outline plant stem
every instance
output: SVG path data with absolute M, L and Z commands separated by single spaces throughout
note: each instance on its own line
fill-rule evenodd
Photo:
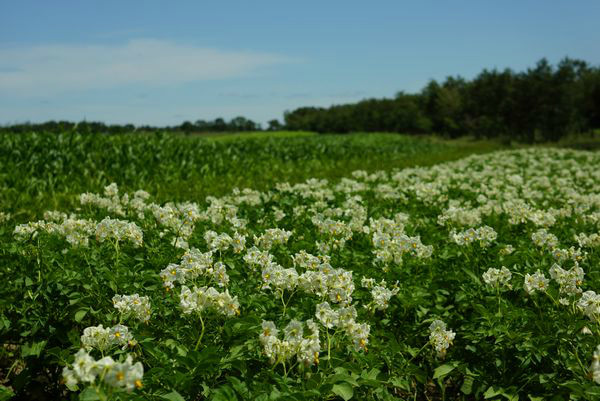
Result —
M 420 348 L 417 352 L 411 359 L 407 361 L 407 364 L 411 362 L 430 344 L 431 343 L 427 342 L 424 346 Z
M 289 372 L 291 372 L 294 368 L 295 367 L 298 365 L 298 361 L 297 361 L 291 365 L 289 369 Z
M 331 352 L 330 354 L 331 348 L 331 338 L 330 333 L 328 328 L 327 331 L 327 342 L 328 348 L 327 352 L 328 358 L 328 364 L 331 368 Z
M 574 354 L 576 358 L 579 365 L 583 372 L 583 375 L 586 376 L 588 372 L 588 371 L 584 366 L 581 361 L 578 355 L 578 354 L 577 350 L 575 346 L 573 346 L 574 348 Z
M 199 314 L 199 316 L 201 324 L 201 332 L 194 349 L 194 351 L 197 351 L 198 349 L 204 334 L 205 330 L 205 325 L 201 314 Z
M 119 261 L 120 256 L 120 252 L 118 240 L 115 240 L 115 241 L 114 245 L 116 254 L 115 261 L 115 269 L 117 269 Z
M 284 292 L 282 289 L 280 292 L 280 298 L 283 305 L 283 308 L 282 317 L 285 316 L 287 307 L 286 303 L 284 299 Z
M 548 291 L 545 291 L 545 293 L 553 302 L 557 307 L 559 305 L 557 301 L 552 296 Z
M 498 311 L 498 315 L 500 315 L 501 309 L 500 290 L 498 286 L 497 288 L 497 295 Z

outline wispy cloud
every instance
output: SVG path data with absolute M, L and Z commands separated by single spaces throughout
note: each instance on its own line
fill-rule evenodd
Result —
M 5 94 L 48 95 L 69 91 L 116 87 L 129 84 L 141 84 L 149 86 L 163 86 L 203 80 L 216 80 L 243 76 L 261 67 L 292 61 L 291 59 L 280 55 L 248 51 L 227 51 L 179 44 L 167 41 L 148 39 L 138 39 L 119 45 L 46 45 L 21 48 L 0 48 L 0 91 Z

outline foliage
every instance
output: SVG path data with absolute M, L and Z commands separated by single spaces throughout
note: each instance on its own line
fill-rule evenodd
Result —
M 6 149 L 39 156 L 24 170 L 10 170 L 28 184 L 50 180 L 74 201 L 61 203 L 61 209 L 27 221 L 28 213 L 3 214 L 0 225 L 1 279 L 8 283 L 0 289 L 3 394 L 13 391 L 22 398 L 81 399 L 183 400 L 356 399 L 594 399 L 600 395 L 600 352 L 594 352 L 599 342 L 600 296 L 596 296 L 600 214 L 597 154 L 570 150 L 536 149 L 497 152 L 439 165 L 373 172 L 357 171 L 329 180 L 310 179 L 293 185 L 280 182 L 259 190 L 235 190 L 219 197 L 157 198 L 132 186 L 140 183 L 153 190 L 171 180 L 193 182 L 194 173 L 181 168 L 196 160 L 212 161 L 214 169 L 243 150 L 259 149 L 256 143 L 188 141 L 184 138 L 159 136 L 138 144 L 125 137 L 98 137 L 96 145 L 107 158 L 87 154 L 92 148 L 86 137 L 33 135 L 14 139 Z M 279 151 L 298 162 L 312 146 L 278 148 L 268 142 L 256 159 Z M 445 145 L 404 140 L 403 148 L 434 152 Z M 60 177 L 75 167 L 90 169 L 85 182 L 81 176 Z M 368 140 L 354 137 L 355 145 L 369 155 Z M 331 155 L 334 162 L 340 150 L 324 147 L 314 152 Z M 112 183 L 94 194 L 95 188 L 118 177 L 124 188 Z M 86 375 L 76 370 L 90 362 L 96 371 Z M 4 174 L 4 188 L 21 188 L 16 178 L 9 182 Z M 385 147 L 380 149 L 385 158 L 399 153 Z M 283 155 L 266 160 L 276 168 Z M 43 175 L 44 165 L 60 175 Z M 131 165 L 122 164 L 134 155 L 140 159 Z M 51 157 L 39 152 L 44 145 Z M 38 186 L 31 193 L 44 193 Z
M 195 133 L 213 133 L 236 132 L 244 132 L 261 130 L 260 124 L 241 116 L 239 116 L 227 121 L 222 118 L 217 118 L 212 121 L 198 120 L 194 122 L 186 121 L 177 126 L 159 128 L 146 125 L 137 127 L 132 124 L 126 124 L 122 125 L 116 124 L 106 124 L 102 122 L 93 122 L 83 121 L 76 123 L 68 121 L 49 121 L 42 123 L 25 123 L 9 125 L 4 127 L 0 127 L 0 132 L 11 133 L 26 133 L 31 131 L 44 132 L 62 133 L 66 131 L 71 131 L 83 134 L 121 134 L 135 132 L 144 132 L 163 131 L 180 132 L 188 134 Z M 269 121 L 269 130 L 276 130 L 281 128 L 281 124 L 276 120 Z
M 285 113 L 286 128 L 308 130 L 325 133 L 368 132 L 379 131 L 408 133 L 413 134 L 434 133 L 454 138 L 466 135 L 482 138 L 503 137 L 522 142 L 556 141 L 569 134 L 591 131 L 600 127 L 600 69 L 582 61 L 565 58 L 554 68 L 544 58 L 534 67 L 524 72 L 485 70 L 470 81 L 457 77 L 448 77 L 442 84 L 433 80 L 417 94 L 398 93 L 394 99 L 368 99 L 355 104 L 337 105 L 327 108 L 304 107 Z

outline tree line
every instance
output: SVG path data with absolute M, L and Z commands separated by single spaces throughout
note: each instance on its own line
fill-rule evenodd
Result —
M 566 58 L 553 67 L 546 59 L 540 60 L 534 67 L 522 72 L 515 72 L 510 69 L 498 70 L 485 70 L 470 81 L 460 77 L 447 77 L 444 82 L 430 81 L 419 93 L 411 94 L 400 92 L 392 99 L 368 99 L 352 104 L 336 105 L 326 108 L 304 107 L 285 113 L 285 127 L 290 130 L 305 130 L 326 133 L 371 132 L 396 132 L 414 134 L 437 134 L 452 138 L 468 135 L 480 138 L 504 137 L 524 142 L 555 141 L 568 134 L 590 132 L 600 128 L 600 68 L 591 66 L 583 61 Z
M 263 130 L 260 124 L 241 116 L 232 119 L 228 121 L 222 118 L 218 118 L 208 121 L 202 120 L 198 120 L 194 122 L 186 121 L 181 124 L 173 126 L 160 127 L 148 125 L 142 125 L 136 126 L 132 124 L 106 124 L 102 122 L 95 122 L 83 121 L 79 122 L 61 121 L 49 121 L 42 123 L 28 123 L 14 124 L 0 127 L 0 132 L 6 132 L 19 133 L 35 131 L 57 133 L 69 131 L 74 131 L 85 134 L 118 134 L 136 132 L 166 131 L 187 133 L 232 132 L 257 131 Z M 268 129 L 274 129 L 270 121 Z M 280 124 L 275 129 L 281 129 Z
M 565 58 L 554 67 L 544 58 L 533 67 L 521 72 L 510 70 L 484 70 L 470 81 L 460 77 L 448 77 L 442 83 L 432 80 L 418 93 L 398 92 L 394 98 L 368 99 L 352 104 L 334 105 L 330 107 L 303 107 L 284 113 L 284 125 L 276 119 L 269 121 L 267 127 L 241 116 L 228 120 L 223 119 L 186 121 L 178 125 L 165 127 L 122 125 L 108 125 L 101 122 L 86 122 L 51 121 L 39 124 L 25 123 L 0 127 L 0 132 L 20 132 L 35 131 L 54 132 L 77 131 L 83 133 L 105 133 L 114 134 L 141 131 L 171 131 L 187 133 L 236 132 L 284 129 L 314 131 L 321 133 L 376 132 L 395 132 L 409 134 L 435 134 L 451 138 L 467 135 L 482 138 L 500 137 L 524 142 L 555 141 L 566 135 L 600 130 L 600 68 L 579 60 Z

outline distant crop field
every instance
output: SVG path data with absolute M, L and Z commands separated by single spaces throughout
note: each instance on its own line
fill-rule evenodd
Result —
M 600 153 L 554 148 L 503 149 L 496 142 L 448 141 L 384 134 L 320 136 L 308 133 L 259 133 L 212 137 L 158 134 L 99 136 L 28 134 L 1 136 L 0 155 L 0 281 L 0 398 L 98 400 L 471 400 L 475 399 L 590 400 L 600 397 L 600 271 L 600 188 Z
M 33 218 L 49 208 L 70 207 L 76 202 L 76 194 L 90 191 L 97 192 L 112 182 L 118 182 L 121 188 L 131 191 L 142 188 L 152 192 L 160 201 L 193 199 L 202 200 L 207 196 L 220 196 L 230 192 L 234 187 L 264 189 L 284 181 L 295 183 L 311 178 L 340 178 L 357 169 L 371 171 L 416 165 L 429 165 L 440 161 L 453 160 L 474 152 L 487 152 L 500 147 L 495 142 L 449 142 L 391 134 L 319 135 L 303 132 L 259 132 L 236 134 L 186 135 L 168 134 L 85 135 L 66 133 L 61 135 L 38 133 L 16 134 L 0 134 L 0 203 L 6 212 Z
M 272 132 L 259 131 L 255 132 L 233 133 L 224 133 L 200 134 L 208 139 L 219 140 L 232 140 L 234 141 L 252 139 L 281 138 L 290 138 L 313 137 L 319 136 L 318 134 L 313 132 L 297 131 L 276 131 Z

